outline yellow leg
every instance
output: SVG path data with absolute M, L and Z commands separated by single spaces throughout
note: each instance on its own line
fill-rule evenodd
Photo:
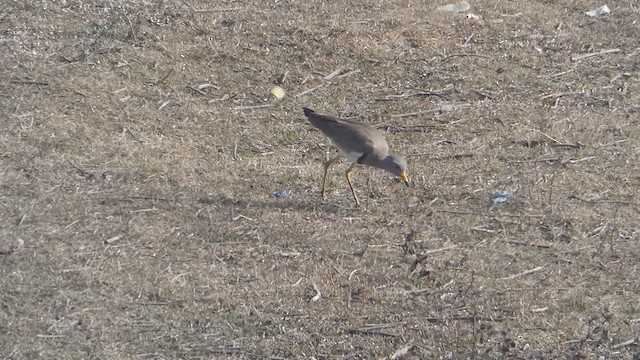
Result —
M 351 177 L 352 172 L 356 166 L 357 164 L 358 163 L 354 163 L 347 169 L 346 174 L 347 180 L 349 185 L 357 207 L 360 207 L 360 203 L 352 184 Z
M 324 168 L 324 173 L 322 185 L 322 196 L 323 200 L 326 200 L 326 194 L 325 196 L 326 186 L 326 181 L 329 167 L 340 159 L 340 156 L 334 156 L 336 157 L 332 158 L 326 162 L 325 161 Z

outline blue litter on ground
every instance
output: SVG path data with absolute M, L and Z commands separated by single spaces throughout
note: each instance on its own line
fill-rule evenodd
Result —
M 277 190 L 273 192 L 273 195 L 274 199 L 278 199 L 285 198 L 287 197 L 289 192 L 286 190 Z
M 508 198 L 512 197 L 513 195 L 510 191 L 504 190 L 500 191 L 495 191 L 492 196 L 492 200 L 494 205 L 496 205 L 504 203 L 508 200 Z

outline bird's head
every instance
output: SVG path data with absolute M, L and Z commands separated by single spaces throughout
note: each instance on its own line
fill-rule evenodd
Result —
M 409 178 L 407 172 L 407 162 L 401 157 L 394 154 L 390 154 L 383 160 L 382 164 L 383 169 L 387 171 L 400 178 L 405 184 L 405 185 L 409 186 Z

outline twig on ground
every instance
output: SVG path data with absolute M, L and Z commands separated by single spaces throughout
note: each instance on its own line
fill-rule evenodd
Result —
M 556 93 L 545 95 L 540 97 L 540 100 L 544 100 L 550 98 L 557 98 L 570 95 L 578 95 L 583 93 L 579 91 L 572 91 L 570 92 L 566 92 Z
M 155 208 L 149 208 L 134 210 L 133 210 L 129 212 L 133 214 L 136 213 L 151 212 L 158 211 L 158 209 L 154 207 Z
M 289 74 L 289 70 L 286 70 L 279 80 L 279 84 L 284 84 Z
M 131 36 L 131 38 L 135 41 L 137 41 L 136 31 L 135 30 L 132 22 L 129 16 L 128 16 L 124 7 L 124 4 L 121 3 L 120 6 L 121 11 L 123 16 L 126 20 L 128 24 Z
M 495 216 L 495 214 L 479 212 L 464 210 L 460 210 L 438 209 L 432 209 L 432 211 L 446 213 L 462 215 L 471 215 L 476 216 L 491 217 Z M 521 218 L 541 218 L 547 216 L 543 214 L 501 214 L 501 216 Z
M 470 42 L 474 35 L 475 34 L 472 34 L 468 37 L 467 38 L 463 44 L 457 44 L 458 47 L 467 47 L 469 46 L 469 42 Z
M 303 91 L 293 96 L 296 97 L 300 97 L 323 87 L 331 84 L 331 80 L 335 80 L 344 78 L 351 75 L 362 72 L 358 69 L 354 70 L 343 73 L 344 69 L 340 68 L 327 75 L 323 77 L 323 81 L 327 81 L 316 86 Z M 306 82 L 306 80 L 302 83 Z
M 165 76 L 159 80 L 156 84 L 157 85 L 161 84 L 162 83 L 173 73 L 174 69 L 174 67 L 171 67 Z
M 90 176 L 95 176 L 97 172 L 95 171 L 91 171 L 83 169 L 77 166 L 69 160 L 67 160 L 70 165 L 78 171 L 79 171 L 81 176 L 85 177 Z
M 506 277 L 505 277 L 500 280 L 508 280 L 513 279 L 524 276 L 529 275 L 534 273 L 539 272 L 544 270 L 544 267 L 540 266 L 535 268 L 527 270 L 523 272 Z
M 425 261 L 432 254 L 446 251 L 454 249 L 458 246 L 456 245 L 453 245 L 449 246 L 437 249 L 428 250 L 424 252 L 414 260 L 409 270 L 412 273 L 417 269 L 418 265 Z
M 356 69 L 339 75 L 334 78 L 339 79 L 341 79 L 357 73 L 360 73 L 361 71 L 360 69 Z
M 545 248 L 549 248 L 553 247 L 553 244 L 541 244 L 526 242 L 519 241 L 513 240 L 504 240 L 505 243 L 516 245 L 520 245 L 527 246 Z
M 344 331 L 348 334 L 356 334 L 375 335 L 379 335 L 393 337 L 398 337 L 399 335 L 394 333 L 376 330 L 357 329 L 355 328 L 345 328 Z
M 404 295 L 417 295 L 429 292 L 433 289 L 416 289 L 414 290 L 408 290 L 401 293 Z
M 585 146 L 585 145 L 578 142 L 574 143 L 563 143 L 551 144 L 551 146 L 561 147 L 578 148 Z
M 604 144 L 599 145 L 599 147 L 606 147 L 614 145 L 617 145 L 623 143 L 628 142 L 631 140 L 629 139 L 622 139 L 620 140 L 619 140 L 611 142 Z
M 582 346 L 582 344 L 590 344 L 597 343 L 603 341 L 600 339 L 591 339 L 587 340 L 583 339 L 573 339 L 575 340 L 570 340 L 559 343 L 562 345 L 566 345 L 578 343 Z
M 77 219 L 79 220 L 76 220 L 65 226 L 65 229 L 71 228 L 73 226 L 81 221 L 82 220 Z
M 40 338 L 47 338 L 51 339 L 56 338 L 64 338 L 67 336 L 65 335 L 52 335 L 42 334 L 38 334 L 37 337 Z
M 561 159 L 557 157 L 552 157 L 554 158 L 531 159 L 512 159 L 508 160 L 504 159 L 507 163 L 526 163 L 531 162 L 535 163 L 540 162 L 556 162 L 561 161 Z
M 484 58 L 491 59 L 491 57 L 486 55 L 478 54 L 473 54 L 460 53 L 456 54 L 452 54 L 448 56 L 451 57 L 461 57 L 465 56 L 476 57 L 480 57 Z
M 476 156 L 475 154 L 469 153 L 463 153 L 459 154 L 456 154 L 438 157 L 430 157 L 429 160 L 434 161 L 440 161 L 456 159 L 469 158 Z M 418 153 L 416 154 L 409 154 L 405 156 L 407 157 L 429 156 L 433 154 L 425 153 Z
M 594 156 L 591 156 L 587 157 L 579 159 L 570 159 L 561 161 L 561 163 L 576 163 L 591 160 L 597 158 Z
M 123 238 L 123 235 L 119 235 L 115 236 L 105 240 L 104 243 L 107 244 L 111 244 Z
M 623 347 L 635 344 L 637 340 L 636 338 L 631 338 L 633 339 L 630 339 L 621 343 L 615 345 L 611 348 L 616 349 L 622 347 Z
M 440 106 L 436 109 L 433 109 L 433 111 L 448 112 L 462 109 L 466 108 L 471 107 L 471 103 L 461 103 L 459 104 L 444 104 Z
M 493 96 L 477 90 L 470 90 L 477 95 L 478 95 L 484 98 L 485 99 L 495 100 L 496 98 Z
M 561 76 L 571 72 L 575 70 L 575 68 L 571 68 L 573 69 L 569 69 L 569 70 L 557 73 L 554 73 L 546 77 L 551 78 Z
M 346 277 L 345 276 L 344 272 L 339 269 L 336 265 L 334 265 L 332 266 L 335 271 L 342 277 Z
M 15 84 L 34 85 L 38 85 L 45 86 L 49 85 L 49 82 L 44 81 L 26 80 L 12 80 L 11 83 Z
M 18 226 L 21 226 L 24 222 L 26 219 L 28 215 L 28 212 L 24 212 L 22 216 L 20 218 L 17 223 Z
M 422 110 L 415 112 L 391 115 L 391 117 L 400 117 L 398 118 L 406 117 L 415 116 L 424 114 L 448 112 L 465 108 L 472 106 L 470 103 L 462 103 L 460 104 L 444 104 L 432 109 L 422 111 Z
M 256 221 L 256 219 L 251 218 L 241 214 L 238 215 L 232 218 L 233 221 L 236 221 L 240 219 L 245 219 L 251 221 Z
M 496 322 L 509 320 L 516 319 L 513 317 L 497 317 L 475 316 L 453 316 L 449 317 L 428 317 L 424 319 L 429 322 L 436 323 L 442 323 L 448 321 L 454 320 L 459 321 L 487 321 Z
M 331 73 L 325 76 L 324 75 L 324 80 L 328 80 L 327 81 L 331 80 L 342 73 L 343 69 L 344 68 L 341 68 L 337 69 Z
M 381 329 L 385 329 L 391 327 L 401 326 L 407 324 L 404 322 L 397 322 L 399 323 L 375 324 L 367 324 L 361 328 L 356 328 L 348 327 L 343 330 L 348 334 L 354 334 L 377 335 L 396 337 L 400 335 L 393 333 L 381 330 Z
M 387 101 L 400 99 L 404 99 L 414 97 L 425 97 L 432 96 L 439 97 L 445 99 L 446 94 L 427 91 L 419 91 L 415 92 L 406 92 L 402 94 L 398 95 L 393 94 L 391 95 L 386 95 L 380 98 L 372 99 L 375 101 Z
M 235 110 L 246 110 L 264 108 L 270 107 L 273 105 L 271 104 L 263 104 L 263 105 L 245 106 L 239 106 L 232 108 Z
M 590 53 L 574 56 L 572 57 L 572 61 L 579 61 L 588 58 L 601 55 L 607 54 L 620 52 L 622 50 L 618 48 L 614 48 L 616 49 L 611 49 L 603 50 L 598 52 Z
M 564 159 L 557 157 L 548 158 L 534 159 L 503 159 L 508 163 L 523 163 L 530 162 L 534 163 L 541 162 L 553 163 L 558 162 L 561 164 L 568 164 L 566 163 L 572 164 L 590 160 L 597 158 L 594 156 L 591 156 L 583 158 L 577 159 L 570 158 Z
M 126 198 L 122 198 L 122 200 L 126 200 L 130 199 L 137 200 L 147 200 L 160 201 L 169 202 L 170 200 L 166 198 L 163 198 L 151 196 L 130 196 Z
M 451 246 L 443 247 L 441 248 L 428 250 L 423 253 L 421 257 L 422 257 L 436 253 L 442 252 L 455 249 L 456 247 L 457 249 L 457 245 L 449 245 Z
M 319 89 L 325 86 L 325 84 L 321 84 L 306 90 L 302 92 L 295 95 L 294 97 L 300 97 L 314 91 Z
M 296 251 L 291 251 L 293 252 L 280 252 L 280 256 L 285 257 L 297 257 L 301 255 L 301 253 Z
M 439 126 L 424 125 L 404 126 L 398 126 L 383 124 L 385 125 L 374 126 L 378 129 L 383 129 L 388 131 L 397 132 L 425 132 L 429 130 L 430 129 L 439 128 Z
M 223 97 L 209 100 L 208 103 L 221 102 L 227 101 L 233 99 L 238 95 L 236 94 L 225 94 Z
M 545 137 L 549 139 L 555 143 L 557 144 L 561 144 L 561 142 L 554 138 L 548 135 L 540 130 L 530 127 L 528 127 L 529 129 L 539 133 Z
M 365 328 L 370 329 L 378 329 L 394 327 L 405 325 L 406 325 L 406 322 L 402 321 L 398 322 L 392 323 L 379 323 L 365 324 Z
M 195 92 L 203 96 L 207 94 L 199 88 L 192 87 L 194 86 L 187 85 L 186 88 Z
M 241 10 L 244 8 L 240 7 L 230 7 L 228 8 L 222 8 L 202 9 L 195 9 L 194 12 L 197 13 L 216 12 L 224 12 Z
M 499 231 L 487 229 L 480 227 L 472 227 L 471 230 L 477 232 L 481 232 L 491 234 L 495 234 L 499 232 Z
M 570 194 L 567 199 L 574 199 L 579 200 L 583 202 L 594 204 L 598 203 L 599 204 L 605 203 L 616 204 L 634 205 L 637 204 L 631 201 L 617 200 L 602 200 L 602 196 L 586 198 L 584 198 L 574 194 Z
M 353 269 L 355 270 L 351 271 L 348 277 L 349 282 L 355 274 L 360 270 L 357 269 Z
M 313 286 L 314 291 L 316 291 L 316 295 L 311 299 L 311 301 L 316 302 L 320 300 L 322 295 L 320 290 L 316 283 L 312 283 L 312 288 Z
M 416 112 L 407 113 L 399 114 L 395 114 L 389 115 L 392 117 L 396 117 L 400 118 L 407 117 L 415 116 L 425 113 L 423 112 L 420 111 Z

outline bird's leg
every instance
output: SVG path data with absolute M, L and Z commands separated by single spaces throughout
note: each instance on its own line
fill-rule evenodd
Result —
M 322 185 L 322 196 L 323 200 L 326 200 L 325 192 L 326 190 L 326 181 L 329 167 L 340 159 L 340 156 L 336 156 L 325 162 L 324 167 L 324 173 Z
M 361 206 L 358 198 L 352 184 L 351 178 L 352 172 L 356 166 L 358 164 L 354 162 L 347 170 L 346 173 L 347 180 L 349 185 L 357 207 Z

